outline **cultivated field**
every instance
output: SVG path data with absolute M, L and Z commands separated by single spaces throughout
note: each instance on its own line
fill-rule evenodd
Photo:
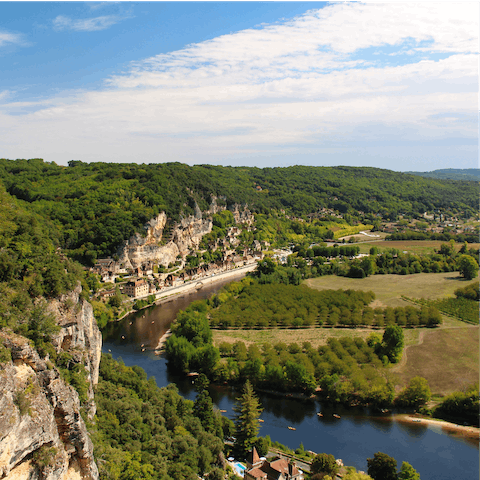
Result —
M 407 275 L 376 275 L 361 279 L 333 276 L 327 276 L 306 280 L 305 284 L 311 288 L 320 290 L 331 289 L 347 289 L 373 291 L 377 297 L 371 307 L 402 306 L 410 304 L 401 298 L 402 295 L 413 298 L 437 299 L 447 296 L 453 296 L 456 289 L 475 282 L 477 280 L 466 281 L 456 272 L 426 273 Z

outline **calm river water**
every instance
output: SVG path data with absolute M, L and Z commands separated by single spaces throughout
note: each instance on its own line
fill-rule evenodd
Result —
M 401 423 L 388 416 L 384 417 L 370 416 L 367 411 L 359 409 L 328 408 L 313 400 L 299 400 L 259 393 L 263 408 L 260 436 L 269 435 L 273 439 L 295 450 L 302 442 L 306 450 L 329 453 L 360 470 L 367 470 L 366 459 L 379 451 L 386 453 L 396 459 L 400 468 L 402 461 L 408 461 L 420 474 L 422 480 L 450 480 L 463 479 L 473 480 L 479 478 L 479 455 L 478 442 L 448 435 L 436 427 Z M 103 351 L 110 352 L 117 360 L 120 356 L 126 365 L 139 365 L 146 371 L 148 376 L 154 376 L 159 387 L 175 382 L 180 392 L 184 397 L 194 400 L 195 394 L 190 380 L 173 375 L 167 368 L 167 363 L 164 358 L 155 356 L 153 351 L 159 339 L 167 329 L 179 310 L 184 309 L 194 300 L 210 297 L 232 278 L 205 288 L 197 292 L 178 297 L 168 302 L 132 315 L 116 325 L 105 336 Z M 215 404 L 232 419 L 234 414 L 232 408 L 240 392 L 228 387 L 212 387 L 211 394 Z M 333 418 L 333 412 L 342 415 L 340 419 Z M 315 414 L 321 410 L 325 415 L 320 418 Z M 296 431 L 288 430 L 288 426 L 294 427 Z

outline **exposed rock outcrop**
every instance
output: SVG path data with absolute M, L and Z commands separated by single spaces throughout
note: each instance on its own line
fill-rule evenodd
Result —
M 93 446 L 80 413 L 80 404 L 77 392 L 62 380 L 59 373 L 50 362 L 42 360 L 26 338 L 16 335 L 3 332 L 2 339 L 5 346 L 11 350 L 12 361 L 0 365 L 0 477 L 9 480 L 37 480 L 98 479 L 98 472 L 93 456 Z
M 185 257 L 193 249 L 198 249 L 203 236 L 211 232 L 213 227 L 211 215 L 227 208 L 218 206 L 214 197 L 205 219 L 197 204 L 195 204 L 195 214 L 182 219 L 174 225 L 167 239 L 163 238 L 164 230 L 167 223 L 167 218 L 164 212 L 144 225 L 145 235 L 137 233 L 128 240 L 118 251 L 119 263 L 128 268 L 134 269 L 141 266 L 147 262 L 154 262 L 166 266 L 176 261 L 178 256 Z M 236 204 L 231 209 L 236 222 L 251 225 L 253 221 L 253 216 L 246 206 L 242 207 Z
M 102 337 L 93 314 L 93 309 L 90 303 L 80 298 L 81 289 L 80 285 L 72 292 L 48 303 L 48 310 L 55 315 L 56 322 L 61 328 L 60 332 L 51 340 L 57 352 L 66 351 L 73 355 L 75 363 L 82 363 L 88 373 L 89 389 L 89 405 L 85 405 L 89 417 L 93 419 L 96 409 L 94 398 L 93 386 L 98 383 L 99 367 L 101 356 Z

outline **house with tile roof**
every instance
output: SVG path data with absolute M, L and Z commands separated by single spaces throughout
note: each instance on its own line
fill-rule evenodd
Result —
M 260 458 L 255 447 L 254 447 L 246 459 L 247 467 L 244 473 L 244 480 L 303 480 L 302 472 L 297 468 L 294 461 L 283 458 L 278 458 L 269 462 L 266 458 Z

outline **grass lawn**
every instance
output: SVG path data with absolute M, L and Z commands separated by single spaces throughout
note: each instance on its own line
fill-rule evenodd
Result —
M 412 377 L 419 376 L 426 378 L 429 384 L 433 394 L 444 395 L 456 390 L 460 390 L 467 385 L 478 381 L 479 375 L 479 326 L 458 328 L 445 328 L 432 330 L 424 329 L 422 343 L 410 346 L 403 352 L 406 357 L 406 362 L 402 362 L 399 367 L 393 369 L 403 384 L 407 384 Z
M 453 296 L 456 289 L 475 282 L 477 280 L 466 281 L 456 272 L 442 273 L 426 273 L 407 275 L 376 275 L 361 279 L 333 276 L 329 276 L 307 279 L 304 283 L 311 288 L 320 290 L 331 289 L 348 289 L 368 291 L 374 291 L 376 298 L 371 307 L 384 307 L 389 306 L 393 307 L 410 305 L 410 303 L 402 299 L 402 295 L 413 298 L 438 299 L 447 296 Z

